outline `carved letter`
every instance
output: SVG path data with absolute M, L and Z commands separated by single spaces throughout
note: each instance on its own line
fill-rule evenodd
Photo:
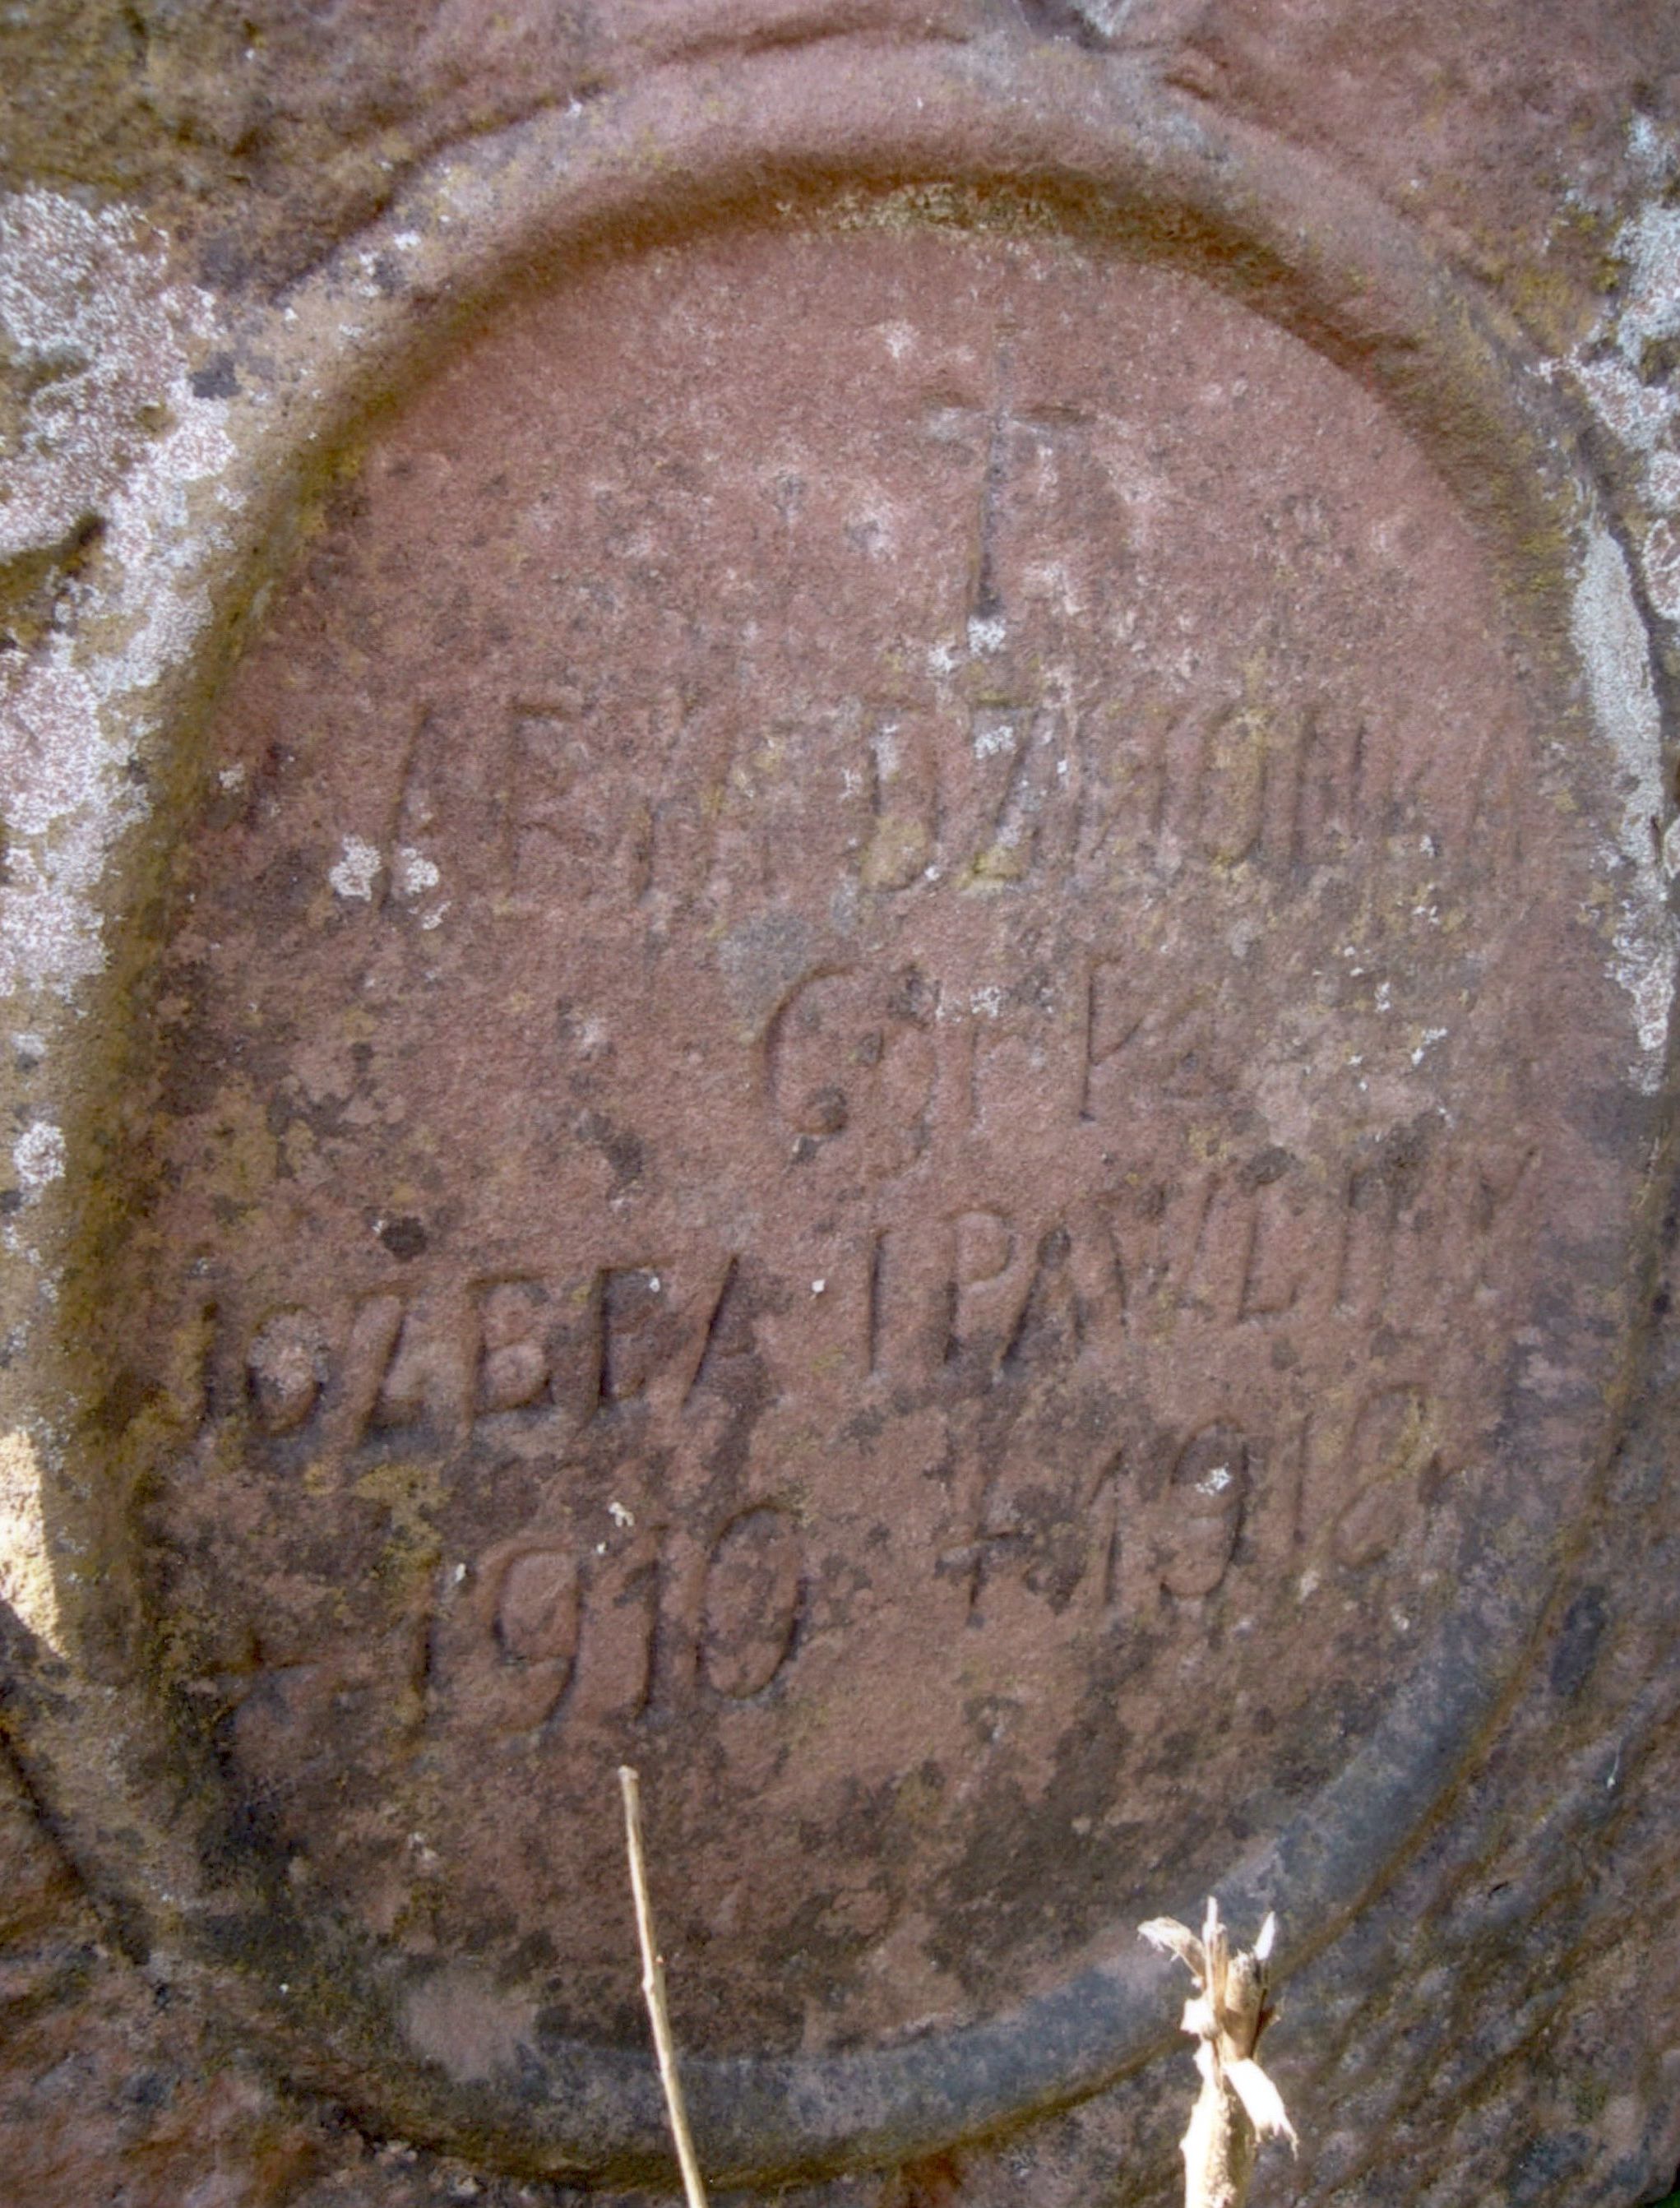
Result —
M 398 1428 L 425 1421 L 451 1437 L 465 1433 L 470 1414 L 471 1362 L 464 1315 L 455 1296 L 415 1303 L 405 1314 L 399 1335 L 375 1400 L 372 1424 Z
M 465 1584 L 449 1587 L 434 1622 L 431 1638 L 433 1697 L 445 1721 L 468 1732 L 497 1734 L 530 1731 L 544 1723 L 555 1710 L 571 1680 L 579 1638 L 579 1574 L 571 1545 L 551 1535 L 533 1531 L 513 1538 L 486 1551 Z
M 939 1226 L 926 1228 L 909 1227 L 883 1231 L 876 1239 L 870 1284 L 869 1321 L 870 1370 L 889 1377 L 915 1381 L 930 1379 L 946 1361 L 951 1336 L 953 1287 L 949 1228 Z
M 658 1566 L 652 1542 L 638 1539 L 628 1550 L 603 1562 L 591 1563 L 575 1674 L 567 1703 L 567 1723 L 621 1723 L 639 1717 L 646 1706 L 651 1683 L 658 1586 Z
M 306 1421 L 315 1408 L 327 1377 L 326 1336 L 320 1322 L 307 1310 L 290 1309 L 273 1314 L 257 1332 L 248 1356 L 248 1377 L 256 1420 L 265 1433 L 277 1437 L 294 1431 Z
M 401 1298 L 387 1295 L 372 1298 L 360 1306 L 354 1317 L 337 1388 L 331 1394 L 324 1416 L 329 1452 L 341 1456 L 357 1447 L 371 1420 L 394 1347 L 403 1328 L 405 1307 Z
M 491 1413 L 529 1407 L 546 1395 L 550 1375 L 549 1360 L 543 1336 L 545 1297 L 539 1283 L 529 1281 L 496 1282 L 484 1291 L 481 1311 L 482 1349 L 477 1401 L 482 1411 Z
M 577 1646 L 579 1614 L 577 1563 L 570 1550 L 535 1549 L 513 1556 L 504 1572 L 495 1616 L 496 1636 L 505 1655 L 512 1660 L 528 1663 L 546 1662 L 569 1670 Z
M 1230 1563 L 1240 1527 L 1249 1480 L 1248 1444 L 1239 1429 L 1221 1424 L 1208 1427 L 1185 1445 L 1165 1495 L 1161 1584 L 1169 1593 L 1184 1598 L 1203 1598 L 1217 1590 Z
M 679 1329 L 674 1299 L 663 1274 L 646 1267 L 609 1269 L 603 1275 L 601 1286 L 601 1343 L 600 1399 L 605 1405 L 622 1401 L 642 1392 L 657 1367 L 669 1358 L 678 1343 Z
M 1233 705 L 1216 715 L 1206 735 L 1199 838 L 1202 851 L 1217 866 L 1233 866 L 1249 856 L 1258 844 L 1264 819 L 1270 734 L 1266 716 L 1256 706 Z
M 1427 1402 L 1421 1389 L 1401 1384 L 1369 1397 L 1358 1414 L 1343 1455 L 1338 1490 L 1347 1497 L 1335 1521 L 1331 1544 L 1336 1561 L 1351 1569 L 1360 1569 L 1379 1559 L 1399 1539 L 1419 1483 L 1436 1459 Z
M 932 1030 L 937 993 L 917 969 L 910 966 L 895 976 L 850 971 L 819 975 L 801 985 L 777 1015 L 769 1036 L 768 1063 L 772 1095 L 783 1122 L 809 1143 L 843 1141 L 866 1178 L 891 1178 L 905 1170 L 925 1149 L 936 1075 L 935 1046 Z
M 990 1365 L 1001 1357 L 1017 1319 L 1025 1292 L 1026 1253 L 1019 1250 L 1012 1225 L 1001 1213 L 979 1209 L 961 1215 L 954 1224 L 955 1282 L 953 1334 L 950 1353 L 953 1359 L 976 1358 Z
M 726 1526 L 714 1545 L 706 1572 L 703 1630 L 704 1673 L 708 1686 L 733 1700 L 745 1700 L 767 1689 L 786 1663 L 795 1641 L 802 1581 L 802 1560 L 798 1530 L 787 1511 L 762 1504 L 749 1509 Z
M 937 732 L 923 716 L 894 713 L 880 716 L 870 733 L 863 774 L 869 797 L 867 841 L 862 855 L 861 879 L 866 889 L 901 891 L 921 879 L 933 858 L 938 818 Z

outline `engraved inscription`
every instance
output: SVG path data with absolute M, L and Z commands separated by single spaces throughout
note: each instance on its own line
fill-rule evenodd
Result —
M 930 1382 L 953 1367 L 975 1385 L 999 1368 L 1052 1370 L 1090 1359 L 1124 1376 L 1174 1336 L 1267 1337 L 1295 1324 L 1368 1323 L 1401 1284 L 1460 1296 L 1509 1262 L 1521 1225 L 1509 1209 L 1533 1153 L 1507 1149 L 1462 1153 L 1428 1127 L 1410 1148 L 1330 1173 L 1329 1186 L 1309 1187 L 1299 1161 L 1273 1148 L 1236 1167 L 1186 1175 L 1178 1187 L 1119 1173 L 1059 1218 L 984 1205 L 926 1217 L 891 1201 L 880 1215 L 897 1222 L 811 1240 L 811 1259 L 824 1273 L 820 1296 L 777 1285 L 778 1324 L 761 1339 L 741 1252 L 698 1251 L 686 1266 L 664 1258 L 484 1282 L 425 1276 L 404 1293 L 342 1300 L 333 1317 L 291 1308 L 261 1318 L 243 1355 L 254 1428 L 285 1450 L 381 1451 L 421 1427 L 436 1445 L 557 1446 L 640 1403 L 691 1416 L 745 1367 L 769 1365 L 775 1391 L 795 1389 L 801 1364 L 823 1354 L 845 1382 L 886 1369 Z M 768 1281 L 777 1253 L 751 1252 L 747 1269 Z M 863 1324 L 836 1335 L 835 1310 L 858 1310 Z
M 719 1528 L 700 1566 L 698 1617 L 687 1614 L 683 1539 L 652 1530 L 612 1550 L 555 1528 L 533 1530 L 495 1546 L 447 1581 L 431 1611 L 432 1717 L 445 1730 L 477 1725 L 493 1736 L 622 1724 L 692 1704 L 696 1678 L 709 1693 L 744 1701 L 767 1689 L 789 1662 L 795 1641 L 804 1565 L 797 1526 L 781 1507 L 759 1503 Z M 624 1526 L 633 1526 L 635 1515 L 622 1508 Z
M 195 1254 L 183 1321 L 150 1284 L 134 1296 L 135 1344 L 204 1340 L 201 1398 L 139 1485 L 160 1665 L 211 1734 L 239 1814 L 285 1845 L 297 1888 L 402 1953 L 466 1957 L 572 2037 L 609 2031 L 627 1930 L 603 1779 L 633 1750 L 686 1876 L 669 1921 L 690 2043 L 716 2053 L 858 2043 L 1015 1997 L 1173 1875 L 1221 1877 L 1257 1769 L 1277 1774 L 1269 1819 L 1325 1782 L 1455 1605 L 1471 1526 L 1537 1401 L 1553 1449 L 1593 1392 L 1559 1377 L 1545 1295 L 1576 1221 L 1611 1204 L 1611 1167 L 1551 1062 L 1558 1035 L 1597 1035 L 1575 861 L 1592 837 L 1539 784 L 1538 739 L 1477 541 L 1394 418 L 1305 345 L 1180 278 L 1041 238 L 819 230 L 656 251 L 521 305 L 386 426 L 230 687 L 213 741 L 243 776 L 183 867 L 154 1021 L 165 1124 L 149 1233 Z
M 441 705 L 422 711 L 379 846 L 387 898 L 422 917 L 439 873 L 439 822 L 449 820 L 449 861 L 466 859 L 483 890 L 539 907 L 555 897 L 587 908 L 635 908 L 655 918 L 748 890 L 765 897 L 800 884 L 769 813 L 797 820 L 802 846 L 819 811 L 827 870 L 867 891 L 901 891 L 948 879 L 964 889 L 1101 886 L 1120 869 L 1144 867 L 1172 880 L 1187 866 L 1262 870 L 1286 896 L 1300 896 L 1309 871 L 1383 848 L 1396 822 L 1427 822 L 1435 856 L 1460 861 L 1473 841 L 1485 867 L 1500 870 L 1514 857 L 1499 732 L 1471 732 L 1472 770 L 1460 777 L 1413 774 L 1395 788 L 1390 731 L 1291 695 L 1192 695 L 1155 686 L 1082 699 L 998 694 L 982 680 L 975 701 L 959 707 L 932 683 L 925 697 L 883 706 L 853 696 L 825 700 L 789 729 L 740 728 L 731 739 L 671 693 L 619 723 L 581 703 L 507 699 L 493 708 L 499 825 L 479 783 L 457 791 L 461 753 L 477 741 Z M 626 767 L 627 757 L 657 765 L 672 792 L 654 801 Z M 463 828 L 481 820 L 483 839 L 462 852 Z

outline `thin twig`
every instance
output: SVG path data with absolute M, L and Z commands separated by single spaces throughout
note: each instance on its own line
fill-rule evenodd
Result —
M 643 1971 L 643 1989 L 648 2007 L 668 2115 L 683 2180 L 687 2208 L 707 2208 L 706 2197 L 683 2102 L 666 1999 L 663 1959 L 657 1950 L 647 1881 L 641 1827 L 639 1777 L 632 1767 L 621 1765 L 619 1773 L 624 1802 L 627 1846 Z

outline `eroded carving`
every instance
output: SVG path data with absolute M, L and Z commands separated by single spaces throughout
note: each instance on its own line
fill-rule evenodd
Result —
M 539 2001 L 586 2009 L 626 1943 L 603 1912 L 598 1783 L 615 1757 L 652 1758 L 691 1883 L 672 1936 L 706 1953 L 711 2046 L 792 2046 L 903 2028 L 913 1996 L 857 1942 L 826 1956 L 820 2015 L 788 1983 L 807 1833 L 840 1880 L 878 1876 L 882 1933 L 964 1954 L 971 1891 L 999 1897 L 997 1941 L 937 1999 L 975 2013 L 1051 1923 L 1070 1954 L 1149 1869 L 1132 1841 L 999 1851 L 998 1836 L 1089 1785 L 1190 1869 L 1215 1845 L 1205 1804 L 1251 1764 L 1263 1708 L 1281 1771 L 1325 1769 L 1326 1685 L 1398 1678 L 1453 1598 L 1455 1556 L 1510 1417 L 1509 1344 L 1531 1307 L 1556 1194 L 1593 1206 L 1606 1169 L 1537 1065 L 1580 985 L 1567 817 L 1524 781 L 1533 741 L 1476 544 L 1394 422 L 1322 360 L 1184 280 L 1040 243 L 867 233 L 738 240 L 589 276 L 565 310 L 534 301 L 371 441 L 358 506 L 336 535 L 333 591 L 304 576 L 234 681 L 216 741 L 249 774 L 183 875 L 174 982 L 237 1051 L 197 1050 L 161 1175 L 165 1233 L 207 1257 L 191 1297 L 215 1304 L 201 1429 L 156 1476 L 158 1639 L 231 1717 L 239 1774 L 352 1921 L 525 1977 L 537 1929 L 558 1954 Z M 1166 1770 L 1162 1685 L 1230 1720 Z M 391 1801 L 438 1866 L 392 1847 L 371 1804 Z M 385 605 L 399 555 L 415 595 Z

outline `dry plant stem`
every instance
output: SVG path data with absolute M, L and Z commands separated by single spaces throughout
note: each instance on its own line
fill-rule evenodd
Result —
M 1267 1999 L 1267 1964 L 1275 1935 L 1275 1920 L 1269 1915 L 1252 1950 L 1233 1952 L 1215 1899 L 1209 1899 L 1200 1938 L 1173 1919 L 1153 1920 L 1141 1928 L 1142 1937 L 1182 1959 L 1197 1983 L 1197 1995 L 1185 2006 L 1182 2028 L 1197 2039 L 1196 2059 L 1203 2083 L 1183 2142 L 1186 2208 L 1243 2208 L 1252 2179 L 1260 2139 L 1271 2136 L 1286 2137 L 1293 2149 L 1297 2138 L 1276 2089 L 1255 2057 L 1271 2013 Z
M 647 1881 L 641 1826 L 639 1777 L 633 1768 L 622 1765 L 618 1771 L 624 1800 L 627 1848 L 643 1970 L 643 1989 L 648 2007 L 668 2115 L 683 2180 L 687 2208 L 706 2208 L 706 2198 L 682 2097 L 666 1999 L 663 1960 L 657 1950 Z

